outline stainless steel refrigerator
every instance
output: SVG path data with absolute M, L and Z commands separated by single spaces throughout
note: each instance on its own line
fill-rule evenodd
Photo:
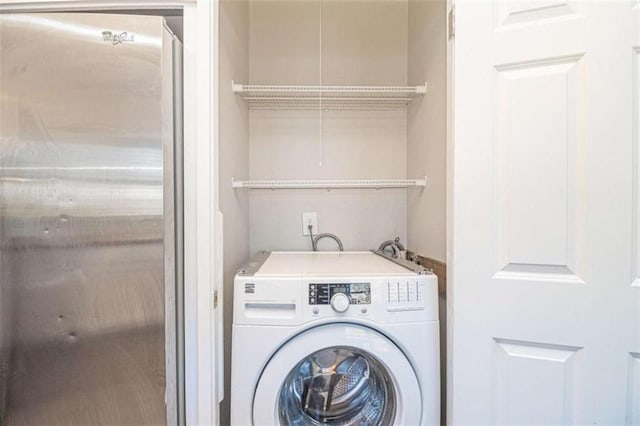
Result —
M 181 175 L 181 45 L 161 17 L 108 14 L 52 14 L 0 14 L 0 425 L 81 425 L 174 424 L 179 421 L 184 396 L 182 384 Z

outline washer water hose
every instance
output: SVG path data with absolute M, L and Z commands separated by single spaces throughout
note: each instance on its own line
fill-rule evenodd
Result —
M 335 234 L 327 233 L 323 233 L 319 234 L 314 237 L 312 231 L 312 225 L 308 225 L 310 239 L 312 245 L 313 251 L 318 251 L 317 245 L 318 241 L 324 238 L 330 238 L 334 240 L 338 245 L 340 251 L 344 251 L 343 245 L 341 241 Z
M 395 240 L 389 240 L 385 241 L 379 246 L 378 251 L 384 252 L 387 248 L 391 248 L 393 258 L 400 258 L 401 253 L 405 251 L 405 247 L 400 243 L 399 237 L 396 237 Z

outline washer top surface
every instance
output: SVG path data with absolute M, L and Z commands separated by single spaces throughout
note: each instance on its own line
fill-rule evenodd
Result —
M 272 252 L 260 268 L 255 274 L 256 277 L 281 276 L 363 276 L 369 277 L 400 276 L 416 276 L 417 274 L 374 253 L 365 251 L 361 252 Z

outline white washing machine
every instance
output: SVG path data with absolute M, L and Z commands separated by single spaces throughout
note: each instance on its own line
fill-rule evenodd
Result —
M 430 272 L 408 262 L 392 261 L 372 252 L 264 252 L 239 272 L 235 279 L 231 391 L 231 424 L 238 425 L 433 425 L 440 423 L 439 325 L 438 320 L 437 277 Z

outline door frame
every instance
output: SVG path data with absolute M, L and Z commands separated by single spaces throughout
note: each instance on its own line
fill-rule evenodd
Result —
M 442 395 L 446 400 L 446 411 L 441 416 L 445 424 L 453 424 L 453 368 L 453 328 L 455 322 L 453 306 L 454 300 L 454 231 L 453 227 L 454 211 L 454 167 L 455 139 L 454 135 L 455 87 L 455 0 L 446 0 L 446 14 L 447 40 L 446 79 L 447 89 L 446 122 L 446 136 L 447 140 L 446 155 L 447 170 L 446 183 L 446 253 L 447 277 L 446 300 L 446 365 L 441 367 L 441 372 L 444 376 L 446 385 L 446 395 Z M 452 13 L 453 19 L 448 19 Z
M 215 260 L 221 253 L 219 230 L 217 177 L 218 171 L 218 37 L 217 31 L 219 0 L 113 0 L 109 1 L 73 0 L 0 0 L 0 13 L 120 11 L 129 10 L 133 13 L 149 10 L 174 11 L 182 12 L 184 28 L 183 50 L 184 144 L 184 162 L 196 166 L 185 168 L 184 185 L 184 288 L 185 306 L 184 310 L 185 346 L 185 424 L 219 424 L 219 403 L 223 397 L 220 393 L 223 372 L 217 370 L 216 366 L 222 353 L 215 345 L 215 321 L 222 316 L 214 310 L 214 293 L 222 288 L 221 275 L 215 269 Z

